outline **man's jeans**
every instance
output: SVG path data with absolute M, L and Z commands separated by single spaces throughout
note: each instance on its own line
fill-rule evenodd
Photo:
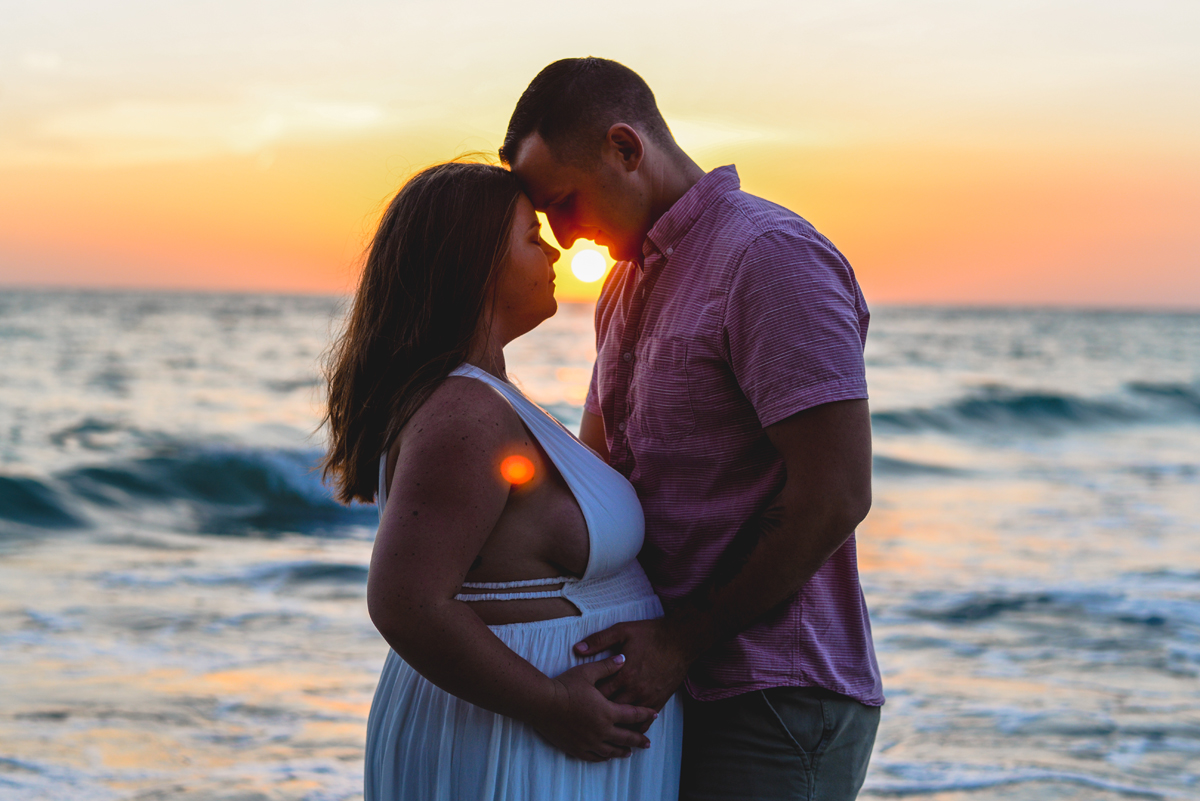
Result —
M 701 702 L 687 699 L 685 709 L 685 729 L 680 801 L 853 801 L 864 780 L 880 716 L 880 709 L 820 688 L 777 687 L 717 701 Z

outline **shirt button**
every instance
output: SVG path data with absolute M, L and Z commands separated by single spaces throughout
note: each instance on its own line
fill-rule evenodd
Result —
M 618 425 L 618 429 L 623 432 L 626 430 L 626 423 L 621 421 Z
M 668 247 L 665 251 L 667 255 L 672 255 L 673 253 L 673 249 L 672 247 Z
M 630 352 L 625 352 L 622 357 L 625 362 L 630 362 L 634 355 Z

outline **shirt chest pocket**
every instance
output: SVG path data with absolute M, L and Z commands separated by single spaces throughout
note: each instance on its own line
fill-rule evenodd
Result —
M 635 358 L 630 396 L 631 407 L 630 418 L 640 434 L 653 439 L 670 441 L 692 433 L 696 427 L 688 370 L 689 360 L 687 339 L 648 337 L 640 342 Z

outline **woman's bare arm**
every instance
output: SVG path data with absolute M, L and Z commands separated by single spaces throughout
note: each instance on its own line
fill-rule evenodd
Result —
M 609 452 L 603 418 L 584 409 L 581 422 L 579 439 L 601 457 L 604 461 L 608 462 Z
M 547 677 L 501 642 L 466 603 L 454 599 L 472 563 L 503 513 L 511 490 L 498 471 L 500 462 L 507 454 L 532 452 L 534 447 L 514 411 L 495 390 L 476 380 L 450 378 L 409 422 L 403 433 L 403 456 L 397 462 L 371 560 L 368 584 L 368 606 L 373 622 L 394 650 L 422 675 L 444 690 L 486 709 L 527 722 L 564 751 L 580 758 L 595 760 L 625 755 L 630 747 L 649 745 L 645 737 L 624 727 L 649 720 L 652 710 L 609 702 L 594 686 L 597 680 L 618 670 L 621 662 L 612 660 L 579 666 L 557 677 Z

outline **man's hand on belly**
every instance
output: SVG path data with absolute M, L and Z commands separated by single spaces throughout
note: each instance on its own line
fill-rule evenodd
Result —
M 690 666 L 704 649 L 691 643 L 687 627 L 669 617 L 652 620 L 624 622 L 593 634 L 574 647 L 579 655 L 593 654 L 611 649 L 626 656 L 626 661 L 621 671 L 597 686 L 613 702 L 661 709 L 683 682 Z

